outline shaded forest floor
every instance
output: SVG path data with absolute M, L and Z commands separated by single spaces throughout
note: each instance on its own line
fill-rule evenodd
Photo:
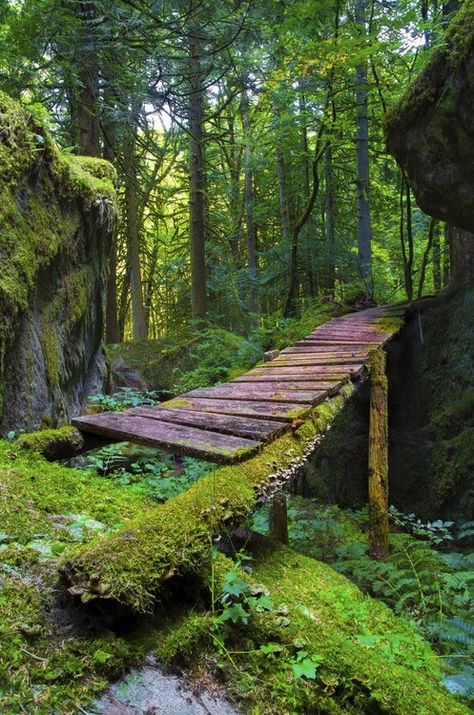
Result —
M 139 617 L 128 612 L 119 617 L 101 606 L 80 607 L 66 595 L 57 573 L 63 561 L 77 549 L 123 525 L 127 518 L 145 514 L 159 501 L 171 499 L 215 468 L 208 463 L 127 445 L 113 445 L 74 462 L 75 468 L 49 462 L 20 448 L 13 438 L 0 443 L 0 507 L 3 517 L 0 538 L 0 601 L 2 648 L 0 655 L 0 711 L 8 713 L 102 713 L 97 699 L 106 686 L 150 654 L 171 673 L 185 671 L 191 683 L 228 695 L 241 711 L 253 713 L 341 712 L 360 713 L 465 713 L 474 692 L 474 674 L 470 666 L 474 654 L 472 522 L 423 521 L 392 508 L 391 556 L 387 563 L 375 563 L 367 557 L 367 510 L 348 511 L 319 499 L 293 495 L 289 501 L 290 550 L 267 541 L 268 506 L 263 506 L 242 529 L 209 546 L 209 559 L 199 572 L 171 580 L 153 614 Z M 259 360 L 265 349 L 290 344 L 330 316 L 333 306 L 316 306 L 301 318 L 250 340 L 212 328 L 184 345 L 163 345 L 164 355 L 156 356 L 156 344 L 151 349 L 155 360 L 168 362 L 167 389 L 172 392 L 180 374 L 188 389 L 202 379 L 211 384 Z M 162 387 L 152 384 L 154 395 L 140 385 L 114 395 L 97 396 L 94 401 L 103 408 L 120 409 L 138 401 L 155 400 Z M 337 430 L 330 435 L 333 446 L 348 436 Z M 470 302 L 462 300 L 461 309 L 466 312 Z

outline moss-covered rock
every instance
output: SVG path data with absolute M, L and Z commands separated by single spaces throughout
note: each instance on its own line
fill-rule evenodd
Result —
M 114 174 L 111 165 L 99 159 L 75 157 L 62 154 L 43 126 L 30 115 L 26 109 L 0 92 L 0 253 L 3 259 L 0 279 L 0 431 L 36 428 L 44 417 L 53 422 L 64 421 L 79 411 L 86 393 L 101 384 L 103 360 L 101 343 L 103 326 L 103 301 L 106 280 L 105 265 L 109 242 L 109 232 L 115 212 Z
M 387 116 L 386 131 L 388 149 L 406 172 L 420 207 L 427 213 L 468 231 L 474 232 L 474 205 L 472 199 L 474 191 L 474 163 L 468 158 L 474 156 L 474 0 L 465 0 L 460 11 L 455 14 L 444 39 L 400 103 L 393 107 Z

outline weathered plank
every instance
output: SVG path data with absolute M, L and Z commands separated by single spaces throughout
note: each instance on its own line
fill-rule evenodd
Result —
M 310 353 L 304 353 L 300 354 L 290 354 L 279 357 L 269 363 L 273 365 L 284 364 L 288 365 L 293 364 L 329 365 L 362 364 L 360 357 L 340 357 L 328 358 Z
M 302 367 L 313 368 L 315 374 L 319 373 L 320 374 L 328 373 L 335 374 L 341 374 L 356 372 L 362 369 L 364 365 L 359 363 L 355 364 L 346 364 L 342 365 L 336 364 L 326 364 L 316 363 L 309 359 L 310 360 L 292 361 L 273 361 L 270 363 L 260 365 L 255 369 L 262 369 L 266 370 L 275 369 L 304 368 Z
M 169 409 L 159 406 L 153 407 L 143 406 L 127 410 L 128 414 L 140 416 L 167 422 L 197 427 L 201 429 L 255 439 L 259 441 L 266 441 L 283 433 L 287 428 L 285 423 L 272 420 L 239 417 L 228 414 L 224 415 L 210 412 L 202 412 L 175 408 Z
M 126 413 L 107 412 L 78 418 L 73 423 L 83 431 L 89 431 L 121 441 L 131 441 L 141 444 L 169 449 L 178 454 L 189 454 L 214 461 L 223 462 L 236 461 L 247 457 L 256 452 L 262 443 L 255 440 L 212 432 L 187 426 L 158 421 Z
M 282 366 L 278 367 L 272 365 L 267 367 L 255 368 L 246 375 L 253 376 L 263 376 L 267 377 L 274 376 L 278 379 L 284 379 L 297 376 L 302 379 L 321 380 L 335 382 L 343 380 L 347 380 L 352 376 L 356 376 L 360 374 L 362 370 L 351 373 L 349 370 L 330 371 L 326 368 L 330 366 Z
M 255 389 L 264 390 L 268 389 L 281 390 L 304 390 L 309 391 L 313 390 L 324 391 L 334 391 L 335 387 L 335 383 L 329 381 L 311 380 L 305 376 L 300 377 L 296 375 L 284 377 L 281 382 L 277 376 L 252 376 L 244 375 L 230 382 L 229 384 L 238 384 L 242 387 L 242 383 L 250 383 Z
M 273 384 L 255 387 L 251 383 L 237 384 L 228 383 L 224 385 L 212 388 L 205 388 L 197 389 L 183 395 L 183 400 L 189 397 L 196 398 L 227 399 L 253 401 L 261 402 L 263 401 L 289 403 L 295 402 L 313 405 L 317 404 L 327 397 L 327 392 L 323 390 L 314 390 L 310 391 L 294 390 L 289 385 L 285 389 L 275 390 Z
M 286 422 L 290 422 L 296 417 L 304 416 L 311 407 L 306 404 L 298 402 L 293 403 L 289 403 L 265 401 L 259 402 L 230 399 L 226 400 L 222 399 L 196 398 L 193 397 L 181 398 L 162 403 L 167 408 L 175 407 L 204 412 L 209 412 L 233 415 L 245 417 L 248 416 L 259 418 L 258 417 Z
M 314 356 L 318 356 L 329 359 L 341 357 L 358 357 L 363 359 L 368 356 L 368 351 L 359 349 L 355 350 L 350 349 L 341 350 L 323 351 L 317 346 L 313 346 L 306 344 L 305 344 L 287 348 L 279 353 L 280 356 L 285 355 L 293 355 L 310 354 Z M 279 356 L 275 356 L 275 359 Z

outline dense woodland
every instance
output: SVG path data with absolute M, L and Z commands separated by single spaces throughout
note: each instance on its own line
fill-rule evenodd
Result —
M 192 715 L 468 715 L 474 702 L 474 61 L 474 0 L 0 0 L 0 712 L 9 715 L 143 715 L 188 713 Z
M 111 251 L 107 312 L 107 342 L 161 336 L 196 319 L 246 334 L 255 325 L 295 315 L 315 299 L 344 300 L 362 292 L 384 303 L 438 291 L 450 278 L 444 224 L 426 216 L 417 209 L 407 178 L 385 151 L 383 119 L 442 39 L 443 8 L 432 2 L 246 2 L 225 3 L 87 2 L 42 0 L 34 3 L 12 2 L 3 5 L 0 75 L 3 89 L 22 100 L 45 121 L 62 146 L 71 152 L 111 159 L 118 173 L 119 217 Z

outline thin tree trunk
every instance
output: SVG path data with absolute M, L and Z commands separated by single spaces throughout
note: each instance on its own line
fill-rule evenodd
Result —
M 433 235 L 432 263 L 433 279 L 433 287 L 435 292 L 441 291 L 442 286 L 441 263 L 441 253 L 440 234 L 436 225 Z
M 443 288 L 447 287 L 449 283 L 451 270 L 449 249 L 448 232 L 448 225 L 446 222 L 444 225 L 443 240 L 443 248 L 442 252 L 443 256 L 443 269 L 442 273 L 443 281 Z
M 136 146 L 135 135 L 126 138 L 124 149 L 125 183 L 126 222 L 127 242 L 127 257 L 130 279 L 132 326 L 132 339 L 143 339 L 147 337 L 146 319 L 143 298 L 143 292 L 141 276 L 140 255 L 140 229 L 138 211 L 138 200 L 136 188 L 137 178 L 137 171 L 135 150 Z M 131 131 L 136 132 L 136 126 Z
M 257 314 L 259 309 L 258 300 L 257 275 L 258 269 L 257 244 L 257 231 L 254 218 L 254 210 L 255 200 L 253 182 L 250 130 L 249 101 L 247 92 L 244 88 L 242 95 L 242 102 L 243 126 L 245 145 L 245 167 L 244 172 L 245 194 L 245 203 L 244 208 L 246 227 L 248 266 L 249 276 L 251 284 L 249 300 L 249 308 L 252 313 Z
M 299 107 L 301 123 L 301 138 L 303 161 L 303 169 L 304 191 L 306 202 L 308 202 L 311 195 L 311 164 L 309 151 L 306 98 L 304 93 L 304 89 L 300 84 Z M 309 294 L 314 297 L 316 294 L 316 283 L 314 267 L 314 239 L 313 218 L 312 214 L 308 219 L 308 225 L 307 232 L 310 236 L 310 255 L 306 257 L 306 261 L 309 284 Z
M 281 114 L 277 99 L 274 96 L 273 103 L 274 125 L 276 141 L 276 151 L 277 171 L 279 192 L 280 204 L 281 232 L 283 241 L 290 243 L 290 230 L 289 207 L 286 179 L 286 169 L 285 165 L 283 143 L 281 133 Z
M 426 274 L 426 270 L 428 263 L 430 253 L 432 250 L 434 239 L 434 237 L 437 232 L 437 219 L 431 218 L 429 227 L 427 244 L 424 253 L 421 266 L 417 297 L 419 298 L 422 296 L 423 290 Z
M 205 261 L 205 220 L 204 183 L 204 90 L 202 82 L 202 73 L 198 41 L 191 36 L 189 47 L 190 58 L 189 63 L 189 82 L 190 86 L 189 105 L 189 177 L 190 240 L 191 282 L 192 314 L 195 319 L 200 320 L 206 317 L 207 308 L 206 268 Z
M 358 211 L 358 258 L 360 275 L 365 284 L 368 291 L 372 292 L 372 279 L 371 226 L 369 196 L 369 177 L 368 90 L 367 63 L 365 61 L 356 66 L 356 118 L 357 140 L 357 189 Z M 355 7 L 355 16 L 361 38 L 365 36 L 366 30 L 366 0 L 356 0 Z
M 411 196 L 409 186 L 403 171 L 401 177 L 400 200 L 400 239 L 402 252 L 404 275 L 404 282 L 406 294 L 409 301 L 413 301 L 413 277 L 412 273 L 413 263 L 413 242 L 411 212 Z M 405 225 L 404 206 L 405 199 L 406 201 L 406 219 L 407 237 L 405 240 L 404 223 Z
M 117 234 L 116 227 L 114 227 L 109 256 L 107 284 L 106 311 L 106 335 L 105 339 L 107 344 L 119 343 L 120 339 L 118 316 L 117 289 Z M 104 158 L 113 163 L 116 158 L 116 135 L 114 123 L 110 122 L 104 122 Z
M 326 287 L 329 292 L 331 298 L 334 298 L 335 282 L 335 258 L 334 254 L 335 248 L 334 200 L 334 187 L 332 163 L 332 150 L 331 141 L 328 137 L 326 144 L 325 151 L 325 189 L 326 193 L 325 202 L 325 227 L 327 250 L 327 274 Z

